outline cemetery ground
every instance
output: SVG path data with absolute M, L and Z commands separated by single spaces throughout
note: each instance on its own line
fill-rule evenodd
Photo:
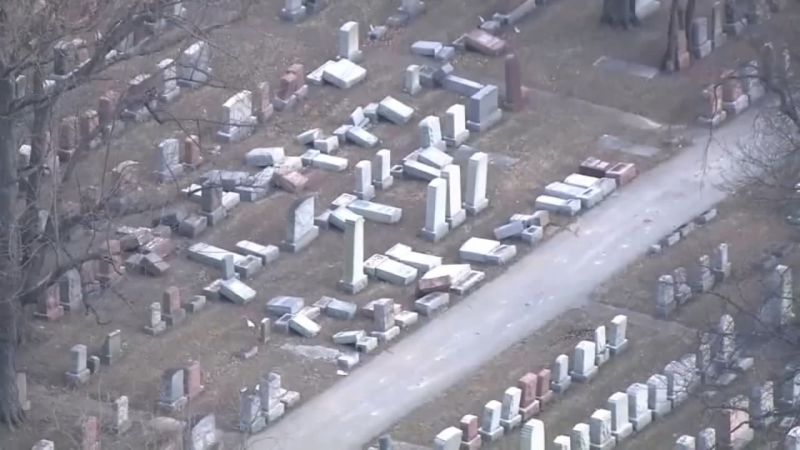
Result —
M 390 296 L 407 309 L 414 301 L 413 287 L 401 288 L 372 280 L 368 288 L 353 297 L 336 291 L 344 256 L 342 234 L 331 228 L 300 254 L 284 254 L 249 283 L 258 293 L 257 299 L 245 307 L 213 302 L 181 326 L 155 338 L 142 333 L 149 303 L 159 301 L 166 286 L 178 286 L 185 300 L 219 276 L 216 272 L 186 259 L 185 250 L 192 241 L 177 237 L 178 253 L 168 260 L 173 268 L 161 279 L 133 274 L 92 303 L 98 315 L 71 314 L 56 322 L 33 322 L 33 341 L 22 348 L 20 368 L 27 370 L 33 407 L 28 422 L 14 434 L 0 429 L 0 440 L 13 449 L 27 447 L 40 438 L 73 443 L 74 424 L 83 412 L 107 414 L 107 400 L 118 395 L 129 395 L 133 422 L 152 418 L 161 372 L 193 358 L 201 362 L 207 391 L 191 403 L 187 414 L 216 412 L 219 426 L 229 433 L 237 421 L 239 387 L 254 384 L 267 370 L 281 373 L 286 388 L 298 391 L 307 400 L 339 379 L 329 353 L 314 346 L 336 349 L 329 336 L 344 329 L 370 328 L 366 318 L 347 323 L 321 318 L 323 332 L 314 340 L 274 333 L 255 358 L 244 361 L 237 354 L 256 344 L 256 336 L 244 326 L 242 314 L 257 322 L 264 314 L 264 302 L 277 295 L 303 296 L 309 305 L 325 294 L 363 304 L 372 299 Z M 603 54 L 655 66 L 663 51 L 666 11 L 631 32 L 614 31 L 598 26 L 599 5 L 577 7 L 574 0 L 561 0 L 528 19 L 507 40 L 523 64 L 523 84 L 533 89 L 527 109 L 517 113 L 505 112 L 500 126 L 472 138 L 469 143 L 490 154 L 489 189 L 490 208 L 432 246 L 416 236 L 424 221 L 425 182 L 401 179 L 375 200 L 403 208 L 403 219 L 396 225 L 365 223 L 365 257 L 400 242 L 455 262 L 458 248 L 469 236 L 490 237 L 492 229 L 516 212 L 530 212 L 541 186 L 572 173 L 587 155 L 636 163 L 646 183 L 647 169 L 669 157 L 675 149 L 663 143 L 682 131 L 650 124 L 636 113 L 661 123 L 682 124 L 694 121 L 694 105 L 701 89 L 723 67 L 755 57 L 747 41 L 730 43 L 685 74 L 646 80 L 619 73 L 603 72 L 591 66 Z M 139 160 L 140 199 L 147 202 L 176 196 L 176 184 L 155 185 L 152 178 L 155 142 L 186 132 L 200 135 L 206 161 L 199 171 L 177 179 L 182 188 L 201 172 L 215 168 L 242 168 L 244 154 L 253 147 L 284 146 L 290 155 L 303 154 L 293 136 L 314 126 L 329 131 L 341 124 L 355 107 L 392 95 L 416 109 L 414 120 L 404 126 L 381 124 L 372 130 L 392 152 L 393 164 L 418 146 L 417 120 L 464 100 L 447 91 L 426 89 L 414 98 L 401 93 L 402 69 L 421 60 L 409 54 L 408 45 L 417 39 L 450 40 L 474 27 L 478 16 L 515 6 L 512 0 L 477 5 L 455 0 L 431 1 L 428 13 L 384 42 L 365 43 L 366 24 L 381 22 L 394 6 L 350 1 L 337 3 L 296 27 L 277 21 L 273 5 L 261 4 L 243 24 L 218 31 L 212 40 L 219 48 L 211 62 L 216 75 L 229 89 L 206 88 L 184 94 L 168 111 L 175 118 L 216 120 L 216 108 L 236 90 L 264 80 L 274 82 L 291 62 L 303 62 L 307 72 L 335 54 L 335 30 L 348 19 L 360 22 L 368 77 L 365 83 L 348 91 L 314 87 L 298 111 L 277 114 L 245 141 L 213 150 L 212 138 L 218 124 L 185 120 L 182 131 L 173 123 L 140 123 L 113 142 L 106 162 L 102 149 L 82 159 L 74 169 L 82 187 L 99 183 L 98 174 L 124 160 Z M 630 309 L 632 348 L 594 382 L 567 395 L 583 399 L 581 408 L 563 403 L 544 416 L 551 436 L 550 420 L 584 417 L 617 388 L 615 371 L 636 379 L 685 352 L 675 341 L 698 315 L 682 310 L 678 323 L 663 323 L 665 333 L 652 336 L 641 328 L 654 322 L 650 289 L 661 268 L 676 266 L 697 257 L 693 239 L 706 248 L 717 242 L 731 242 L 735 265 L 746 263 L 786 228 L 770 212 L 748 213 L 751 205 L 732 201 L 722 209 L 722 219 L 657 257 L 644 260 L 597 294 L 601 302 L 581 311 L 571 311 L 462 382 L 444 396 L 419 409 L 396 428 L 398 439 L 428 444 L 437 432 L 512 384 L 524 368 L 511 362 L 538 361 L 547 366 L 554 355 L 570 348 L 581 333 L 612 317 L 607 304 Z M 221 227 L 210 228 L 200 240 L 229 250 L 239 240 L 276 244 L 285 237 L 285 211 L 295 196 L 278 191 L 259 203 L 240 205 Z M 66 389 L 63 378 L 71 345 L 84 342 L 95 353 L 107 332 L 122 329 L 124 356 L 77 390 Z M 317 213 L 341 193 L 354 190 L 352 171 L 336 175 L 311 168 L 306 191 L 318 191 Z M 63 104 L 79 110 L 104 91 L 154 63 L 135 59 L 107 77 L 75 92 Z M 454 63 L 456 73 L 502 86 L 502 59 L 463 54 Z M 760 31 L 800 43 L 800 31 L 789 26 L 797 17 L 798 5 L 791 5 L 786 13 L 776 16 Z M 598 148 L 597 138 L 606 133 L 657 151 L 648 157 Z M 117 220 L 114 225 L 149 226 L 154 211 Z M 342 153 L 352 163 L 371 158 L 374 151 L 348 146 Z M 128 433 L 118 447 L 114 437 L 104 435 L 104 448 L 121 448 L 124 441 L 136 449 L 137 433 Z M 491 279 L 504 269 L 482 268 Z M 225 440 L 235 445 L 240 436 L 230 432 Z M 745 234 L 750 238 L 742 246 L 736 237 Z M 77 192 L 65 191 L 65 198 L 77 198 Z
M 718 206 L 718 220 L 702 227 L 661 254 L 644 257 L 618 275 L 593 291 L 591 303 L 584 307 L 568 311 L 500 354 L 476 371 L 411 412 L 388 431 L 397 441 L 424 446 L 429 445 L 433 436 L 449 426 L 456 426 L 464 414 L 476 414 L 479 418 L 487 401 L 501 398 L 503 391 L 527 372 L 548 368 L 555 357 L 564 352 L 572 359 L 574 346 L 581 340 L 592 340 L 595 328 L 610 321 L 617 314 L 628 315 L 628 349 L 605 364 L 590 383 L 574 383 L 566 393 L 544 408 L 537 418 L 545 422 L 546 442 L 551 442 L 559 434 L 567 435 L 575 424 L 587 421 L 592 411 L 605 407 L 608 397 L 615 392 L 623 392 L 633 382 L 644 382 L 654 373 L 660 372 L 667 363 L 696 350 L 699 333 L 710 329 L 724 311 L 734 314 L 735 309 L 728 300 L 755 312 L 764 288 L 761 264 L 766 254 L 779 248 L 796 248 L 797 230 L 787 226 L 771 205 L 753 206 L 748 199 L 737 197 L 726 200 Z M 720 242 L 730 242 L 734 276 L 715 288 L 713 293 L 696 296 L 668 320 L 658 318 L 654 293 L 657 278 L 679 266 L 691 268 L 700 254 L 709 253 Z M 708 425 L 709 402 L 698 393 L 665 418 L 654 422 L 642 432 L 616 446 L 623 449 L 666 448 L 682 434 L 693 435 Z M 787 360 L 785 350 L 770 349 L 753 342 L 746 354 L 757 357 L 754 370 L 720 391 L 723 398 L 746 392 L 749 386 L 779 371 Z M 493 450 L 510 450 L 519 448 L 519 429 L 492 445 Z M 800 254 L 792 249 L 780 262 L 791 267 L 800 261 Z M 763 435 L 757 433 L 753 448 L 764 448 Z

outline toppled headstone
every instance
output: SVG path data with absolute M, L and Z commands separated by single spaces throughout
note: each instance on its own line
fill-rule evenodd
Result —
M 282 316 L 286 314 L 293 315 L 298 314 L 305 305 L 305 303 L 303 299 L 299 297 L 283 296 L 279 296 L 267 301 L 266 308 L 267 314 L 278 317 Z
M 465 242 L 459 249 L 459 256 L 461 260 L 489 264 L 502 265 L 513 259 L 516 255 L 516 247 L 512 245 L 506 245 L 494 240 L 472 237 Z
M 413 251 L 411 247 L 399 243 L 396 244 L 385 252 L 387 256 L 417 269 L 421 272 L 426 272 L 442 264 L 442 257 Z
M 449 305 L 450 297 L 449 293 L 437 292 L 428 293 L 428 294 L 414 301 L 414 309 L 420 314 L 427 317 L 431 316 L 445 308 Z
M 341 89 L 349 89 L 362 81 L 366 78 L 367 70 L 348 59 L 343 58 L 324 67 L 322 78 L 329 83 Z
M 260 168 L 277 165 L 283 162 L 285 158 L 284 147 L 260 147 L 250 150 L 245 156 L 245 161 L 246 165 L 256 167 L 262 167 Z
M 401 125 L 409 122 L 414 113 L 414 109 L 409 106 L 390 96 L 386 96 L 378 105 L 377 114 L 394 124 Z
M 236 304 L 246 304 L 253 300 L 256 295 L 256 291 L 237 278 L 231 278 L 222 282 L 220 286 L 220 296 Z
M 364 263 L 364 270 L 367 275 L 372 276 L 392 284 L 403 286 L 413 283 L 417 276 L 417 269 L 382 255 L 376 254 L 367 259 Z

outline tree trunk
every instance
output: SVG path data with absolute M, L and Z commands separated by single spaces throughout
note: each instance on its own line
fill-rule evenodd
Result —
M 18 298 L 19 286 L 19 247 L 17 243 L 16 211 L 18 187 L 17 172 L 17 151 L 14 136 L 14 119 L 10 110 L 10 104 L 13 98 L 14 84 L 10 78 L 0 79 L 0 420 L 15 426 L 24 419 L 24 413 L 19 402 L 16 384 L 16 354 L 19 343 L 18 320 L 21 315 L 21 305 Z
M 675 57 L 677 50 L 675 43 L 678 24 L 674 22 L 677 18 L 678 4 L 679 0 L 672 0 L 670 8 L 670 16 L 667 37 L 667 48 L 663 57 L 661 67 L 663 71 L 672 72 L 675 70 Z

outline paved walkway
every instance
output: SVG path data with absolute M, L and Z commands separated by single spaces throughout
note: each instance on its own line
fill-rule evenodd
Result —
M 650 246 L 678 226 L 711 207 L 725 197 L 725 192 L 715 187 L 728 161 L 721 149 L 748 135 L 752 124 L 752 111 L 716 132 L 708 150 L 702 134 L 693 146 L 639 178 L 614 196 L 579 219 L 577 233 L 562 232 L 511 266 L 507 272 L 483 286 L 471 295 L 326 391 L 289 414 L 271 429 L 250 439 L 248 448 L 258 450 L 356 450 L 410 412 L 566 310 L 588 302 L 590 291 L 644 254 Z M 702 177 L 703 157 L 707 149 L 709 163 Z

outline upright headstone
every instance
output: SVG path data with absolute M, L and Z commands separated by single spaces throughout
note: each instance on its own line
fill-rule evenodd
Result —
M 723 29 L 724 15 L 723 1 L 719 0 L 713 3 L 711 14 L 711 35 L 712 45 L 714 49 L 721 47 L 726 41 L 727 37 Z
M 617 443 L 619 443 L 633 433 L 633 427 L 630 421 L 628 413 L 629 403 L 628 394 L 621 392 L 616 392 L 609 397 L 607 403 L 608 410 L 611 411 L 612 420 L 611 425 L 611 433 L 616 439 Z
M 442 169 L 441 175 L 447 182 L 447 192 L 446 209 L 445 218 L 451 230 L 463 224 L 466 218 L 466 213 L 462 206 L 461 185 L 461 175 L 460 166 L 452 164 Z
M 363 54 L 359 47 L 359 26 L 357 22 L 349 21 L 341 26 L 338 33 L 338 43 L 339 47 L 338 56 L 341 58 L 347 59 L 353 62 L 360 62 L 363 58 Z
M 71 359 L 70 370 L 66 374 L 67 380 L 73 385 L 85 384 L 88 380 L 91 373 L 87 367 L 87 347 L 82 344 L 77 344 L 70 349 Z
M 81 438 L 80 436 L 81 447 L 80 445 L 81 450 L 100 450 L 101 445 L 100 440 L 100 422 L 97 416 L 86 416 L 81 419 L 80 424 Z
M 709 39 L 708 26 L 708 17 L 695 17 L 690 24 L 691 46 L 691 50 L 695 58 L 701 59 L 709 55 L 713 48 L 713 42 Z
M 429 182 L 427 190 L 426 208 L 425 225 L 420 234 L 425 239 L 434 242 L 436 242 L 443 238 L 449 231 L 449 227 L 446 220 L 447 202 L 447 191 L 448 185 L 446 180 L 442 178 L 437 178 Z
M 198 396 L 204 389 L 202 382 L 203 378 L 202 371 L 199 361 L 193 360 L 188 362 L 184 368 L 184 382 L 185 396 L 190 400 L 191 400 Z
M 488 159 L 488 154 L 481 152 L 476 152 L 468 159 L 466 189 L 466 195 L 464 207 L 468 214 L 475 216 L 488 207 L 489 201 L 487 197 Z
M 713 273 L 717 281 L 720 282 L 730 277 L 732 264 L 729 259 L 729 249 L 727 243 L 720 243 L 715 249 L 712 256 L 711 267 Z
M 751 388 L 750 393 L 749 402 L 751 425 L 757 429 L 765 429 L 773 422 L 776 417 L 776 412 L 774 402 L 774 384 L 771 380 L 761 384 L 757 384 Z
M 590 450 L 590 425 L 585 423 L 579 423 L 574 425 L 570 433 L 571 450 Z
M 611 432 L 612 416 L 610 411 L 604 409 L 600 409 L 592 413 L 589 421 L 590 433 L 590 438 L 591 448 L 596 449 L 609 449 L 613 447 L 614 437 Z
M 729 408 L 724 408 L 712 410 L 712 421 L 715 431 L 718 448 L 746 448 L 753 439 L 754 433 L 750 425 L 750 417 L 748 413 L 748 400 L 743 396 L 737 396 L 729 400 Z
M 163 374 L 161 378 L 159 402 L 158 403 L 159 407 L 170 412 L 177 412 L 183 410 L 187 400 L 184 394 L 184 369 L 168 369 Z
M 481 424 L 480 433 L 482 438 L 489 442 L 495 441 L 503 436 L 503 429 L 500 425 L 500 417 L 502 408 L 502 404 L 494 399 L 485 404 Z
M 609 329 L 609 339 L 608 346 L 611 356 L 616 355 L 624 351 L 627 346 L 628 342 L 626 335 L 627 329 L 627 315 L 617 315 L 612 320 Z
M 355 184 L 356 184 L 354 192 L 359 199 L 370 201 L 375 197 L 375 189 L 372 183 L 372 166 L 370 161 L 362 160 L 355 165 Z
M 628 418 L 634 429 L 637 433 L 643 430 L 646 426 L 650 424 L 652 420 L 652 413 L 648 406 L 648 386 L 641 383 L 633 383 L 626 390 L 628 401 Z
M 157 164 L 157 175 L 160 181 L 164 181 L 173 180 L 183 172 L 183 167 L 180 161 L 180 145 L 177 139 L 172 138 L 164 140 L 159 143 L 157 153 L 158 157 Z
M 596 347 L 594 342 L 588 341 L 581 341 L 575 346 L 571 376 L 573 381 L 582 382 L 586 382 L 592 378 L 597 372 L 597 367 L 595 363 L 596 359 Z
M 178 62 L 178 83 L 183 86 L 194 88 L 200 87 L 210 80 L 212 73 L 210 65 L 211 51 L 210 47 L 207 42 L 202 41 L 195 42 L 182 52 Z
M 27 372 L 16 372 L 15 382 L 17 391 L 18 401 L 20 406 L 23 411 L 29 411 L 31 407 L 31 403 L 28 397 L 27 376 Z
M 518 380 L 517 385 L 521 392 L 520 403 L 520 413 L 524 422 L 536 415 L 540 412 L 540 404 L 536 397 L 536 392 L 538 379 L 537 375 L 529 371 Z
M 375 153 L 372 166 L 373 171 L 372 174 L 372 179 L 373 185 L 379 189 L 384 190 L 392 186 L 394 178 L 391 172 L 391 152 L 387 149 L 382 149 Z
M 420 121 L 418 125 L 420 140 L 420 148 L 426 149 L 431 147 L 442 150 L 447 146 L 443 140 L 440 119 L 436 116 L 427 116 Z
M 253 113 L 253 109 L 252 92 L 248 90 L 243 90 L 228 98 L 222 105 L 221 129 L 217 133 L 217 137 L 223 142 L 236 142 L 240 141 L 252 133 L 257 122 L 257 119 Z
M 421 89 L 420 80 L 420 66 L 416 65 L 409 65 L 404 72 L 404 82 L 403 91 L 413 96 L 419 93 Z
M 121 330 L 118 329 L 108 334 L 106 337 L 103 345 L 101 357 L 103 364 L 111 366 L 118 359 L 122 351 L 122 347 Z
M 551 382 L 551 389 L 557 393 L 563 393 L 568 389 L 571 383 L 571 380 L 569 372 L 569 357 L 565 354 L 561 354 L 555 358 L 551 369 L 551 373 L 553 378 Z
M 172 326 L 177 326 L 185 320 L 186 312 L 182 305 L 180 290 L 175 286 L 171 286 L 164 290 L 162 298 L 162 311 L 167 325 Z
M 477 132 L 483 132 L 494 126 L 502 119 L 502 111 L 499 109 L 498 90 L 497 86 L 491 85 L 486 85 L 470 97 L 468 101 L 466 110 L 467 120 L 467 129 Z
M 733 318 L 727 314 L 721 316 L 716 328 L 715 344 L 712 348 L 714 362 L 722 368 L 727 368 L 733 361 L 735 349 L 735 324 Z
M 603 324 L 595 329 L 594 334 L 594 338 L 596 353 L 596 364 L 598 367 L 604 364 L 609 358 L 609 354 L 610 352 L 607 346 L 606 333 L 606 329 Z
M 521 73 L 520 62 L 515 54 L 508 54 L 505 58 L 505 99 L 506 107 L 513 111 L 519 111 L 524 107 L 525 99 L 521 78 Z
M 661 275 L 658 280 L 656 295 L 656 307 L 660 316 L 666 318 L 672 314 L 676 308 L 675 293 L 675 283 L 673 277 L 670 275 Z
M 242 388 L 240 391 L 239 430 L 250 434 L 257 433 L 265 428 L 266 424 L 265 416 L 261 413 L 262 408 L 261 401 L 261 397 L 256 393 L 252 392 L 247 388 Z
M 668 399 L 668 380 L 666 376 L 659 374 L 655 374 L 648 378 L 647 382 L 648 392 L 648 407 L 652 412 L 654 420 L 660 418 L 671 412 L 671 405 Z
M 59 300 L 65 311 L 76 311 L 80 309 L 83 301 L 83 296 L 80 272 L 76 269 L 71 269 L 64 274 L 59 280 L 59 287 L 60 289 Z
M 287 235 L 285 240 L 281 242 L 281 246 L 284 251 L 288 251 L 294 253 L 298 252 L 310 244 L 319 234 L 319 227 L 314 224 L 314 209 L 316 196 L 312 194 L 296 200 L 290 208 L 287 217 L 288 225 Z
M 354 294 L 361 291 L 367 286 L 368 280 L 364 270 L 364 219 L 360 215 L 351 219 L 349 218 L 345 220 L 345 242 L 346 248 L 344 270 L 343 276 L 339 283 L 340 288 L 349 293 Z
M 56 285 L 51 285 L 39 294 L 36 307 L 35 317 L 51 321 L 57 320 L 64 316 L 64 308 L 60 302 L 60 288 Z
M 162 314 L 161 303 L 157 302 L 150 303 L 149 312 L 149 319 L 148 324 L 144 327 L 146 332 L 151 335 L 155 336 L 162 333 L 166 328 L 166 322 L 162 318 Z
M 131 423 L 129 416 L 129 404 L 128 397 L 123 395 L 115 399 L 112 403 L 113 414 L 112 431 L 117 434 L 122 434 L 130 429 Z
M 302 0 L 284 0 L 284 7 L 281 9 L 280 16 L 285 21 L 296 23 L 304 19 L 307 14 L 307 9 Z
M 506 433 L 508 433 L 516 428 L 520 425 L 522 418 L 519 412 L 520 403 L 522 392 L 518 387 L 508 387 L 504 393 L 503 397 L 500 422 Z
M 462 417 L 459 424 L 462 432 L 462 437 L 461 448 L 465 447 L 471 450 L 480 448 L 482 442 L 482 438 L 479 433 L 478 417 L 471 414 L 469 414 Z
M 464 143 L 470 137 L 470 132 L 466 128 L 466 109 L 464 105 L 460 104 L 455 104 L 446 110 L 445 117 L 443 123 L 443 139 L 448 147 L 458 147 Z
M 696 450 L 716 450 L 716 432 L 714 428 L 705 428 L 698 433 L 696 441 Z
M 158 70 L 160 84 L 159 89 L 159 100 L 165 103 L 173 101 L 180 93 L 180 87 L 178 84 L 178 76 L 176 62 L 172 59 L 168 58 L 161 61 L 157 64 L 157 72 Z
M 458 450 L 462 439 L 463 433 L 459 428 L 453 427 L 451 426 L 442 431 L 435 436 L 433 450 Z
M 526 422 L 521 431 L 521 439 L 520 450 L 545 450 L 545 429 L 544 424 L 541 420 L 531 419 Z

